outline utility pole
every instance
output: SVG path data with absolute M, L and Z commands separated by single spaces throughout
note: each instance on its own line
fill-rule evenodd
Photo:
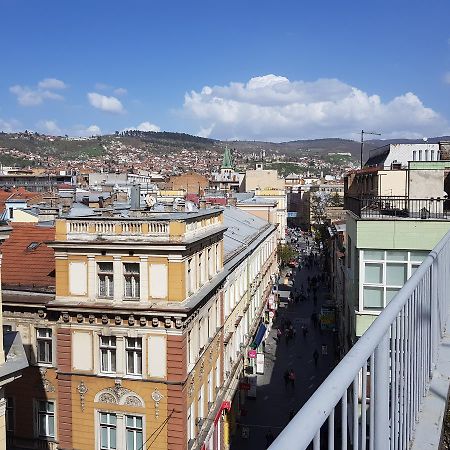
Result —
M 364 139 L 364 134 L 374 135 L 381 136 L 381 133 L 373 132 L 372 132 L 361 130 L 361 139 L 360 158 L 360 167 L 362 170 L 363 166 L 363 157 Z

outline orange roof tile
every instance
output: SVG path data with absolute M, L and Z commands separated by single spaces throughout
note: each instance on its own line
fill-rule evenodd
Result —
M 41 193 L 31 192 L 28 191 L 22 187 L 20 187 L 17 189 L 14 188 L 8 191 L 0 190 L 0 212 L 4 212 L 5 202 L 10 199 L 18 199 L 30 201 L 31 204 L 34 204 L 38 202 L 43 200 L 43 196 Z
M 0 249 L 3 256 L 1 270 L 2 287 L 4 288 L 47 290 L 54 291 L 55 281 L 55 264 L 54 251 L 43 242 L 55 240 L 55 227 L 41 226 L 36 224 L 22 223 L 11 223 L 12 230 L 8 239 L 1 245 Z

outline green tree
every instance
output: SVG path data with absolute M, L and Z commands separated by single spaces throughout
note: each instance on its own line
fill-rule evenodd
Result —
M 296 258 L 297 257 L 297 253 L 290 245 L 284 244 L 278 244 L 277 250 L 278 260 L 280 265 L 285 266 L 292 260 Z

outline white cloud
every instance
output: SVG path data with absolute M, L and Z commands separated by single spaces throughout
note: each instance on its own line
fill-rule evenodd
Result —
M 126 131 L 131 130 L 135 130 L 147 132 L 158 132 L 161 130 L 160 127 L 148 121 L 145 121 L 134 127 L 129 127 L 123 130 Z
M 14 119 L 8 120 L 4 120 L 0 118 L 0 131 L 8 133 L 19 131 L 22 127 L 20 122 Z
M 38 130 L 39 130 L 44 133 L 55 136 L 62 135 L 63 133 L 54 120 L 44 120 L 38 122 L 37 125 Z
M 113 93 L 116 95 L 121 96 L 126 95 L 128 91 L 127 90 L 127 89 L 119 87 L 119 88 L 114 89 Z
M 42 104 L 44 100 L 50 99 L 53 100 L 62 100 L 65 98 L 61 95 L 47 89 L 37 88 L 31 88 L 27 86 L 15 85 L 10 87 L 10 92 L 16 95 L 18 103 L 23 106 L 36 106 Z
M 197 123 L 201 134 L 221 138 L 260 139 L 279 141 L 303 138 L 334 137 L 355 137 L 357 130 L 370 128 L 382 132 L 384 137 L 408 137 L 443 134 L 449 132 L 450 128 L 447 120 L 430 108 L 425 107 L 418 97 L 410 92 L 398 96 L 386 102 L 378 95 L 370 94 L 336 79 L 320 79 L 311 82 L 301 81 L 291 81 L 285 77 L 271 74 L 252 78 L 247 83 L 233 82 L 225 86 L 206 86 L 199 92 L 193 91 L 186 93 L 183 108 L 185 114 Z
M 38 87 L 45 90 L 46 89 L 55 90 L 66 89 L 67 85 L 62 81 L 58 79 L 52 78 L 47 78 L 42 80 L 38 83 Z
M 76 127 L 75 125 L 73 132 L 70 134 L 77 136 L 83 137 L 87 137 L 101 135 L 102 133 L 100 127 L 96 125 L 85 126 L 83 125 L 77 125 Z
M 125 112 L 122 104 L 120 100 L 115 97 L 111 96 L 107 96 L 96 93 L 88 93 L 87 95 L 89 102 L 93 107 L 101 110 L 106 112 L 115 113 L 121 113 Z

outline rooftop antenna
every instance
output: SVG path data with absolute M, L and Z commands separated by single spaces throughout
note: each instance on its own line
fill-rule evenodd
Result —
M 361 130 L 361 139 L 360 158 L 360 167 L 362 170 L 363 166 L 363 157 L 364 139 L 364 135 L 374 135 L 381 136 L 381 133 Z

